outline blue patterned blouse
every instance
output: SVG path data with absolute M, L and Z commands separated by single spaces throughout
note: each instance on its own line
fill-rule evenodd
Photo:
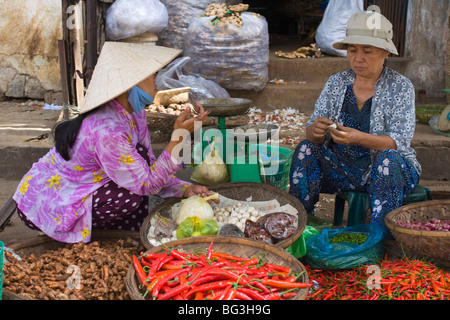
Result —
M 369 133 L 376 135 L 389 135 L 395 142 L 397 147 L 397 151 L 409 161 L 420 175 L 421 173 L 421 167 L 416 158 L 416 152 L 410 145 L 414 134 L 416 121 L 415 114 L 415 96 L 414 87 L 410 80 L 392 69 L 384 68 L 383 72 L 375 85 L 375 89 L 370 110 L 370 118 Z M 317 117 L 326 117 L 336 122 L 341 118 L 344 99 L 347 91 L 348 86 L 353 84 L 355 80 L 355 74 L 353 70 L 350 69 L 337 73 L 331 76 L 326 83 L 315 105 L 315 109 L 307 124 L 308 127 Z M 371 150 L 372 155 L 377 151 Z

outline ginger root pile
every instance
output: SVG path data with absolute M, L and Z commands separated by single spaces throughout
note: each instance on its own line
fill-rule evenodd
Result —
M 297 49 L 291 52 L 288 52 L 278 51 L 274 53 L 279 57 L 288 58 L 288 59 L 301 58 L 319 58 L 323 56 L 323 54 L 319 47 L 317 48 L 315 43 L 314 43 L 309 46 L 304 46 Z
M 4 289 L 8 290 L 25 298 L 41 300 L 129 300 L 130 298 L 126 288 L 124 279 L 132 262 L 132 255 L 137 254 L 141 248 L 137 241 L 130 239 L 98 243 L 97 241 L 86 244 L 80 243 L 68 244 L 64 247 L 54 250 L 50 250 L 39 256 L 32 255 L 19 260 L 6 253 L 9 261 L 4 263 L 3 285 Z
M 170 104 L 167 106 L 160 105 L 156 104 L 150 104 L 147 108 L 148 111 L 152 112 L 167 113 L 165 114 L 179 115 L 188 107 L 192 108 L 191 109 L 191 115 L 195 115 L 195 109 L 193 105 L 190 103 L 186 102 L 184 103 L 178 103 L 180 104 L 174 103 Z
M 208 6 L 205 10 L 205 15 L 211 17 L 215 17 L 212 21 L 213 24 L 219 26 L 225 24 L 233 24 L 239 27 L 241 27 L 243 24 L 241 16 L 241 13 L 247 11 L 250 5 L 246 4 L 228 5 L 225 3 L 213 3 Z

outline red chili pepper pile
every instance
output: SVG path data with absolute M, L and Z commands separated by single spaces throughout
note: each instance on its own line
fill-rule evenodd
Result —
M 297 282 L 301 274 L 297 274 L 290 268 L 265 262 L 263 257 L 243 258 L 220 252 L 214 251 L 211 242 L 207 252 L 186 254 L 173 249 L 166 248 L 166 252 L 157 254 L 143 253 L 139 257 L 133 256 L 133 264 L 142 286 L 146 287 L 144 298 L 156 300 L 165 300 L 170 299 L 179 300 L 280 300 L 295 297 L 299 288 L 309 288 L 312 284 Z
M 377 273 L 372 269 L 368 269 L 368 266 L 362 266 L 358 268 L 338 271 L 324 270 L 313 270 L 307 266 L 311 284 L 318 284 L 318 288 L 313 289 L 306 299 L 313 300 L 385 300 L 389 299 L 398 300 L 446 300 L 450 299 L 450 272 L 444 270 L 431 263 L 419 260 L 399 259 L 385 259 L 379 264 L 378 281 L 377 283 Z

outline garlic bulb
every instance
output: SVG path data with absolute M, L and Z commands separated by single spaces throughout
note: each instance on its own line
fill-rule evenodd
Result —
M 255 221 L 260 217 L 264 215 L 263 212 L 249 205 L 239 202 L 234 205 L 230 205 L 225 207 L 214 206 L 213 210 L 214 214 L 214 218 L 220 227 L 226 224 L 233 224 L 237 226 L 240 230 L 244 231 L 245 227 L 245 221 L 248 219 Z

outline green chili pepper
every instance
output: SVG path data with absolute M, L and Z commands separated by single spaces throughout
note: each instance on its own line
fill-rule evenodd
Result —
M 334 244 L 344 242 L 355 243 L 359 245 L 360 244 L 364 243 L 367 239 L 368 236 L 365 234 L 358 233 L 342 232 L 344 233 L 340 233 L 333 237 L 329 239 L 330 243 Z

